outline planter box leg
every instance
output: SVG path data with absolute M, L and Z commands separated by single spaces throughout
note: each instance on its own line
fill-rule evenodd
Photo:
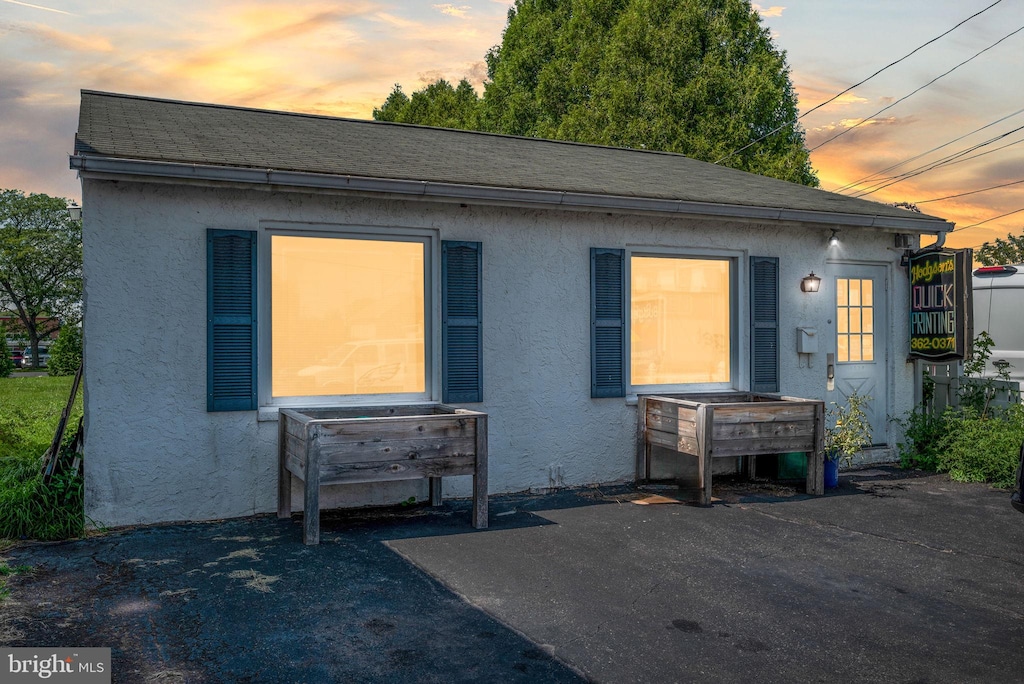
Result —
M 707 405 L 701 405 L 696 411 L 696 427 L 698 470 L 700 482 L 699 505 L 704 506 L 710 506 L 712 502 L 712 442 L 714 409 Z
M 442 477 L 429 477 L 429 487 L 430 505 L 436 507 L 442 504 Z
M 319 497 L 320 468 L 319 461 L 319 447 L 311 444 L 307 449 L 306 476 L 304 484 L 304 503 L 303 540 L 305 545 L 317 545 L 319 541 L 320 524 Z
M 824 495 L 824 451 L 823 447 L 824 439 L 824 404 L 818 404 L 815 409 L 815 422 L 814 431 L 815 449 L 808 453 L 807 479 L 805 487 L 808 494 L 819 496 Z
M 286 519 L 291 517 L 291 474 L 287 469 L 285 464 L 286 460 L 285 439 L 286 435 L 285 428 L 285 416 L 279 416 L 279 447 L 278 452 L 279 456 L 278 499 L 277 517 L 280 519 Z
M 475 529 L 485 529 L 488 525 L 488 451 L 487 428 L 487 416 L 481 416 L 476 419 L 476 466 L 473 477 L 473 501 L 472 524 Z

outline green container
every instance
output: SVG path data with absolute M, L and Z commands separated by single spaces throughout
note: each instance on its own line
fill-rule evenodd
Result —
M 807 458 L 805 453 L 801 452 L 792 452 L 778 455 L 778 468 L 777 475 L 778 479 L 805 479 L 807 472 Z

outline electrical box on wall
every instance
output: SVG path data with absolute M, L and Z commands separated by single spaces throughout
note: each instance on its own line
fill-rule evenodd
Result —
M 797 327 L 797 352 L 804 354 L 812 354 L 818 352 L 818 340 L 815 328 L 807 327 Z

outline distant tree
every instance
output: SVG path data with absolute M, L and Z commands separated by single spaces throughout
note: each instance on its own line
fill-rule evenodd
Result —
M 82 282 L 82 228 L 80 220 L 72 219 L 67 210 L 67 200 L 42 194 L 26 194 L 18 190 L 0 190 L 0 297 L 17 315 L 25 330 L 31 351 L 33 365 L 38 366 L 39 341 L 58 329 L 59 325 L 72 325 L 80 319 Z
M 61 376 L 74 375 L 81 364 L 82 358 L 82 337 L 81 328 L 76 325 L 65 325 L 61 329 L 56 339 L 50 349 L 50 357 L 47 368 L 49 376 Z
M 7 345 L 6 336 L 7 332 L 5 327 L 0 324 L 0 378 L 5 378 L 10 376 L 14 369 L 14 363 L 11 357 L 10 349 Z
M 792 87 L 784 52 L 778 50 L 748 0 L 518 0 L 511 9 L 501 44 L 487 52 L 488 76 L 477 128 L 492 132 L 679 153 L 765 175 L 814 186 L 818 185 L 797 119 L 797 98 Z M 374 118 L 430 124 L 402 100 L 410 100 L 397 87 Z M 404 118 L 384 118 L 389 106 L 407 113 Z
M 396 84 L 392 92 L 381 107 L 374 109 L 373 116 L 375 120 L 415 124 L 447 128 L 474 130 L 479 127 L 481 101 L 471 84 L 463 78 L 455 89 L 448 81 L 442 79 L 427 86 L 422 90 L 414 92 L 411 98 L 405 95 L 400 85 Z
M 974 258 L 983 265 L 987 266 L 1024 263 L 1024 234 L 1018 235 L 1008 234 L 1006 240 L 999 238 L 992 242 L 987 242 L 974 251 Z

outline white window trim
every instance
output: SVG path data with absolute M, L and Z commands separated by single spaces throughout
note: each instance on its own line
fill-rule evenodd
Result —
M 749 325 L 742 324 L 749 319 L 747 252 L 743 250 L 701 249 L 640 246 L 626 247 L 624 274 L 626 286 L 625 309 L 625 366 L 627 404 L 639 394 L 670 394 L 715 391 L 739 391 L 743 388 L 749 388 Z M 730 327 L 733 332 L 730 359 L 731 378 L 729 382 L 719 383 L 636 385 L 632 384 L 632 351 L 631 347 L 632 307 L 632 257 L 650 257 L 728 260 L 730 265 L 731 293 L 730 302 Z
M 258 275 L 257 287 L 258 301 L 258 403 L 261 419 L 272 419 L 271 414 L 284 407 L 303 407 L 389 405 L 438 402 L 441 394 L 441 347 L 440 238 L 437 230 L 403 227 L 387 227 L 360 225 L 272 221 L 260 221 L 257 249 Z M 425 391 L 421 393 L 272 397 L 272 328 L 271 239 L 273 235 L 304 237 L 363 239 L 388 241 L 417 242 L 424 244 Z

